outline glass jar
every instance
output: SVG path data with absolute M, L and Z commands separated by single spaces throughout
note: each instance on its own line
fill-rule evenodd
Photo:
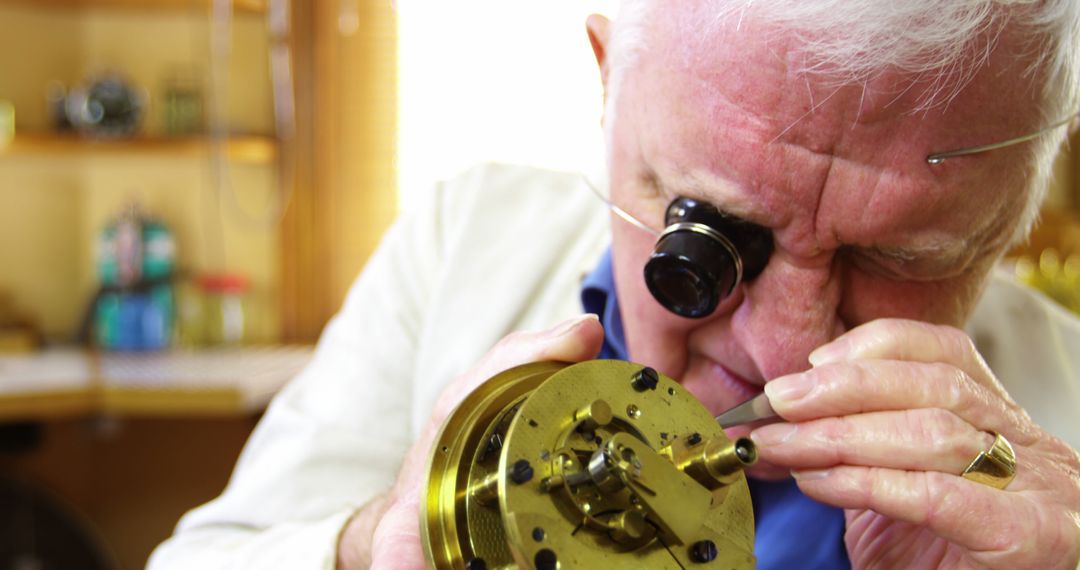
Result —
M 210 346 L 233 345 L 243 344 L 248 336 L 247 294 L 249 285 L 246 277 L 241 274 L 221 274 L 203 275 L 199 280 L 199 288 L 202 299 L 202 344 Z

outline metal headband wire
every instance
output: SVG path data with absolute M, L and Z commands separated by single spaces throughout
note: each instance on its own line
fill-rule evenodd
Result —
M 1063 126 L 1069 123 L 1080 115 L 1080 110 L 1065 118 L 1033 133 L 994 143 L 936 153 L 928 155 L 926 159 L 927 163 L 931 165 L 939 165 L 949 158 L 963 156 L 985 152 L 1002 148 L 1018 144 L 1032 140 L 1040 136 Z
M 612 202 L 598 190 L 586 176 L 582 175 L 582 178 L 586 185 L 592 192 L 596 196 L 602 201 L 618 216 L 629 223 L 649 233 L 654 236 L 659 236 L 661 232 L 653 228 L 642 222 Z

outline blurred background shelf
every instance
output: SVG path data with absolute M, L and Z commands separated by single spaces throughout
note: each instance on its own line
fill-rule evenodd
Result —
M 19 5 L 31 5 L 36 7 L 74 9 L 98 9 L 96 8 L 135 10 L 158 10 L 169 11 L 199 9 L 209 9 L 213 4 L 213 0 L 0 0 L 0 4 Z M 239 13 L 260 14 L 265 12 L 267 0 L 232 0 L 233 9 Z
M 194 350 L 180 349 L 149 353 L 99 353 L 77 349 L 51 349 L 31 354 L 0 356 L 0 422 L 90 418 L 97 416 L 166 418 L 251 417 L 259 414 L 278 391 L 307 364 L 313 353 L 312 346 L 286 345 Z
M 10 142 L 0 145 L 0 158 L 33 155 L 88 156 L 104 155 L 137 157 L 142 156 L 187 156 L 206 157 L 213 149 L 213 142 L 206 136 L 167 137 L 163 136 L 141 136 L 126 138 L 89 138 L 74 134 L 60 134 L 44 132 L 17 133 Z M 223 146 L 225 155 L 230 160 L 241 163 L 266 165 L 275 163 L 278 156 L 278 143 L 273 137 L 256 135 L 233 135 L 226 139 Z
M 247 280 L 245 347 L 236 352 L 174 350 L 139 354 L 108 354 L 51 348 L 22 356 L 0 356 L 0 472 L 45 487 L 85 516 L 115 558 L 117 570 L 144 568 L 151 549 L 168 536 L 183 512 L 218 495 L 269 398 L 302 367 L 312 349 L 287 347 L 315 341 L 396 212 L 397 52 L 397 6 L 384 0 L 229 0 L 231 15 L 214 0 L 0 0 L 0 96 L 6 120 L 0 138 L 14 121 L 14 137 L 0 147 L 0 294 L 46 347 L 71 340 L 101 282 L 97 243 L 119 214 L 135 205 L 174 232 L 177 268 L 192 279 L 211 274 L 243 275 Z M 134 137 L 99 141 L 54 133 L 66 127 L 64 97 L 109 73 L 119 76 L 146 100 Z M 167 138 L 167 133 L 244 133 L 228 137 L 218 156 L 205 137 Z M 177 115 L 202 119 L 177 128 Z

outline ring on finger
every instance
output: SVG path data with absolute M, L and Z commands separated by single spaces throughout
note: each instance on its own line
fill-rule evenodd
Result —
M 962 473 L 961 476 L 966 479 L 998 489 L 1005 489 L 1015 477 L 1016 469 L 1016 460 L 1015 453 L 1010 443 L 1002 435 L 994 433 L 995 438 L 993 443 L 987 450 L 980 452 Z

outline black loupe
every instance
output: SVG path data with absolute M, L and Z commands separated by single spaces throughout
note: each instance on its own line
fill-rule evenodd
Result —
M 644 269 L 645 281 L 654 298 L 666 308 L 677 315 L 690 318 L 702 318 L 714 312 L 719 303 L 731 293 L 739 283 L 753 279 L 764 269 L 773 248 L 771 232 L 764 227 L 724 214 L 711 205 L 680 196 L 668 206 L 665 216 L 666 228 L 656 242 L 653 253 Z

